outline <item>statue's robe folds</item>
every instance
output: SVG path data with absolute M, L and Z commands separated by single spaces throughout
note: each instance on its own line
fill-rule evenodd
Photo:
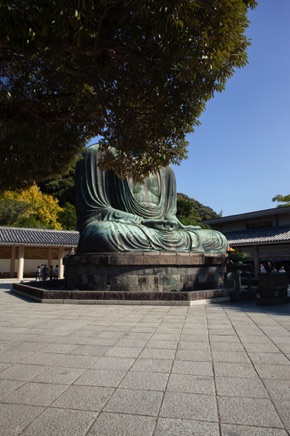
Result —
M 161 169 L 158 173 L 150 175 L 145 181 L 143 185 L 134 185 L 131 180 L 121 180 L 111 171 L 101 171 L 98 166 L 98 161 L 101 156 L 98 146 L 94 145 L 87 149 L 82 160 L 78 162 L 76 170 L 76 201 L 78 225 L 80 237 L 77 253 L 145 251 L 202 252 L 225 253 L 228 245 L 226 238 L 219 232 L 192 226 L 183 226 L 176 217 L 176 192 L 175 175 L 170 167 Z

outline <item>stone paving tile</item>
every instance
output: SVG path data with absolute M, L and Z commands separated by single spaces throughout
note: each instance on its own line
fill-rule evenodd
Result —
M 86 345 L 93 345 L 110 346 L 115 345 L 118 340 L 119 339 L 113 338 L 103 338 L 93 337 L 95 338 L 91 338 L 86 341 Z
M 187 374 L 205 376 L 213 376 L 212 362 L 205 362 L 199 361 L 201 362 L 187 361 L 174 361 L 172 371 L 172 373 Z
M 127 371 L 107 370 L 98 370 L 88 369 L 76 380 L 74 384 L 81 385 L 101 386 L 106 387 L 117 387 L 123 378 Z
M 168 333 L 154 333 L 151 338 L 152 340 L 165 341 L 178 341 L 180 336 L 180 334 Z
M 290 408 L 290 400 L 286 401 L 283 401 L 282 399 L 280 400 L 274 400 L 274 404 L 276 408 L 281 420 L 290 434 L 290 412 L 289 414 Z
M 269 364 L 286 365 L 290 365 L 290 361 L 283 354 L 279 353 L 267 353 L 259 352 L 261 353 L 255 352 L 249 352 L 248 355 L 251 360 L 254 364 Z
M 81 345 L 82 345 L 89 342 L 90 339 L 81 337 L 73 336 L 63 336 L 58 338 L 53 342 L 56 344 L 60 343 L 62 344 Z
M 168 378 L 168 373 L 139 372 L 129 371 L 126 375 L 118 387 L 122 388 L 131 389 L 148 390 L 155 391 L 153 390 L 163 391 L 165 390 Z
M 135 361 L 135 360 L 136 359 L 132 358 L 112 357 L 102 356 L 104 357 L 99 357 L 96 362 L 91 365 L 90 369 L 97 369 L 116 370 L 125 370 L 123 371 L 129 370 Z
M 151 339 L 146 343 L 145 347 L 148 348 L 168 349 L 176 350 L 178 346 L 178 341 L 171 341 L 165 340 L 167 341 L 155 340 Z
M 66 355 L 66 356 L 56 362 L 53 366 L 56 367 L 60 366 L 60 367 L 81 368 L 85 368 L 87 369 L 93 365 L 99 358 L 100 357 L 95 356 L 91 356 L 71 355 Z
M 142 348 L 122 347 L 117 347 L 115 346 L 111 348 L 105 353 L 105 356 L 112 357 L 132 357 L 136 358 L 140 353 L 142 350 Z
M 178 350 L 186 350 L 205 351 L 209 351 L 210 349 L 210 347 L 209 342 L 203 341 L 205 342 L 200 342 L 194 341 L 196 342 L 179 341 L 178 346 Z
M 163 397 L 163 392 L 153 391 L 136 390 L 124 389 L 117 389 L 114 393 L 111 398 L 106 405 L 103 410 L 106 412 L 124 413 L 140 415 L 151 416 L 157 416 L 158 414 Z
M 244 348 L 242 344 L 237 342 L 224 342 L 226 343 L 220 342 L 212 342 L 210 347 L 213 352 L 244 352 Z
M 0 436 L 16 436 L 21 433 L 23 429 L 29 425 L 44 409 L 43 407 L 32 406 L 13 404 L 1 404 L 0 411 Z
M 22 360 L 34 353 L 31 351 L 20 351 L 6 350 L 1 352 L 0 353 L 0 362 L 3 363 L 9 363 L 14 364 L 12 363 L 17 363 Z
M 214 362 L 214 367 L 215 375 L 218 376 L 231 377 L 235 378 L 236 377 L 253 378 L 258 377 L 256 372 L 252 364 L 242 363 L 220 362 Z
M 25 343 L 20 343 L 16 345 L 11 348 L 11 351 L 15 351 L 20 352 L 25 351 L 33 353 L 38 351 L 43 350 L 47 347 L 51 345 L 52 344 L 46 343 L 39 343 L 27 342 L 23 342 Z
M 235 425 L 222 424 L 221 427 L 221 436 L 288 436 L 287 432 L 285 430 L 279 429 L 271 429 L 271 428 L 247 426 Z
M 16 364 L 14 365 L 9 367 L 0 372 L 0 379 L 8 380 L 29 381 L 46 369 L 50 368 L 48 366 L 40 365 L 30 365 L 20 364 Z
M 153 372 L 168 373 L 171 371 L 173 360 L 159 359 L 146 359 L 138 358 L 132 366 L 131 371 Z
M 182 333 L 180 337 L 180 341 L 187 342 L 201 342 L 208 341 L 208 334 L 206 333 L 198 334 Z
M 12 392 L 14 391 L 24 384 L 24 382 L 11 380 L 0 380 L 0 399 L 3 398 L 8 395 Z
M 258 344 L 271 345 L 272 343 L 272 341 L 265 335 L 252 335 L 254 334 L 241 335 L 240 333 L 239 337 L 242 343 L 245 344 Z
M 228 328 L 230 329 L 209 329 L 208 334 L 209 332 L 209 336 L 213 335 L 228 336 L 236 337 L 236 333 L 234 329 L 232 328 Z
M 118 340 L 115 345 L 116 347 L 135 348 L 142 348 L 146 345 L 147 341 L 147 339 L 139 339 L 124 337 L 122 339 Z
M 55 353 L 46 353 L 42 351 L 35 353 L 31 354 L 27 357 L 20 360 L 19 361 L 24 364 L 37 365 L 52 365 L 54 364 L 65 356 L 65 354 Z
M 166 359 L 164 360 L 174 359 L 175 355 L 175 350 L 169 349 L 162 349 L 150 348 L 146 348 L 140 353 L 139 358 L 146 359 L 146 358 L 153 359 Z
M 222 362 L 241 363 L 250 363 L 250 360 L 247 355 L 244 351 L 212 351 L 212 358 L 214 362 Z
M 139 332 L 135 330 L 131 330 L 126 333 L 126 335 L 121 339 L 136 339 L 148 341 L 151 337 L 152 336 L 152 332 L 150 333 L 143 332 Z
M 167 387 L 167 391 L 183 392 L 192 393 L 198 393 L 205 394 L 214 395 L 215 392 L 214 387 L 214 378 L 212 377 L 201 376 L 197 376 L 185 374 L 171 374 L 168 383 Z
M 211 334 L 209 337 L 210 341 L 211 344 L 216 343 L 235 343 L 240 344 L 241 342 L 237 335 L 234 336 L 224 335 Z
M 4 351 L 15 348 L 17 345 L 20 346 L 22 345 L 22 342 L 20 341 L 0 341 L 0 350 L 1 352 Z
M 45 343 L 55 343 L 58 339 L 58 337 L 56 336 L 52 336 L 44 335 L 46 336 L 39 334 L 37 335 L 32 332 L 30 334 L 26 336 L 26 340 L 27 342 L 31 342 L 38 343 L 36 342 Z
M 126 414 L 121 414 L 101 413 L 92 427 L 89 432 L 87 436 L 119 436 L 123 435 L 130 436 L 152 436 L 153 434 L 156 422 L 156 419 L 152 417 Z
M 269 343 L 262 344 L 264 343 L 243 343 L 244 346 L 247 352 L 255 352 L 274 353 L 279 353 L 280 351 L 273 343 L 267 344 Z
M 38 436 L 42 435 L 49 436 L 54 436 L 58 435 L 65 436 L 82 436 L 86 435 L 96 417 L 96 412 L 80 411 L 76 410 L 48 408 L 30 425 L 27 428 L 21 435 L 30 436 Z M 45 428 L 45 434 L 43 432 Z
M 255 367 L 259 375 L 262 379 L 280 379 L 290 381 L 290 365 L 275 365 L 259 364 L 255 364 Z
M 58 384 L 72 384 L 86 369 L 75 368 L 61 367 L 52 367 L 45 370 L 40 374 L 33 379 L 33 382 L 45 383 Z
M 187 361 L 211 361 L 211 355 L 210 351 L 204 350 L 196 350 L 192 349 L 188 350 L 182 350 L 178 349 L 175 358 L 176 360 Z
M 218 399 L 220 418 L 222 423 L 251 425 L 261 427 L 266 427 L 283 428 L 281 421 L 272 403 L 267 399 L 258 399 L 239 397 L 219 397 Z
M 117 340 L 124 336 L 124 332 L 120 332 L 119 330 L 121 329 L 117 329 L 117 331 L 104 331 L 98 334 L 97 337 L 100 338 L 112 338 Z
M 264 379 L 263 381 L 268 392 L 272 399 L 277 400 L 286 400 L 290 401 L 290 381 L 281 380 L 275 379 Z M 290 415 L 290 408 L 289 410 L 289 417 Z
M 3 403 L 7 404 L 11 403 L 18 404 L 22 404 L 40 406 L 47 406 L 59 396 L 63 391 L 67 389 L 67 385 L 46 384 L 29 382 L 24 385 L 20 387 L 15 391 L 0 400 Z
M 0 372 L 7 368 L 8 368 L 12 365 L 10 364 L 8 364 L 0 363 Z
M 218 416 L 215 396 L 199 394 L 179 392 L 166 392 L 164 398 L 160 412 L 160 417 L 185 419 L 189 419 L 203 421 L 218 422 Z
M 220 436 L 218 424 L 214 423 L 194 421 L 182 419 L 159 418 L 154 436 L 178 436 Z M 237 436 L 232 434 L 231 436 Z
M 55 343 L 46 347 L 46 348 L 42 350 L 45 353 L 51 353 L 55 354 L 59 353 L 62 354 L 66 354 L 71 352 L 77 348 L 78 346 L 77 344 L 73 344 L 59 343 L 55 344 Z
M 89 345 L 83 344 L 85 345 L 80 345 L 72 351 L 69 353 L 74 355 L 91 356 L 95 356 L 99 357 L 104 355 L 110 348 L 110 346 L 94 345 Z
M 109 388 L 90 386 L 69 386 L 67 390 L 58 397 L 51 405 L 51 407 L 61 408 L 65 408 L 81 410 L 94 411 L 100 411 L 114 392 L 114 388 Z
M 242 397 L 259 398 L 270 398 L 263 384 L 259 378 L 250 378 L 248 379 L 244 378 L 222 377 L 216 377 L 216 384 L 217 394 L 220 396 Z

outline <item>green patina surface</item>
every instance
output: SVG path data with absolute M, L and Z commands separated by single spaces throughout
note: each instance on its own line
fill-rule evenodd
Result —
M 163 168 L 157 174 L 152 174 L 141 184 L 135 184 L 129 179 L 120 180 L 112 171 L 100 171 L 98 164 L 102 156 L 97 144 L 87 149 L 82 160 L 78 162 L 75 181 L 76 187 L 78 228 L 81 234 L 77 253 L 147 251 L 201 252 L 225 253 L 228 243 L 222 234 L 213 230 L 204 229 L 194 226 L 183 226 L 176 217 L 176 185 L 174 171 L 169 167 Z

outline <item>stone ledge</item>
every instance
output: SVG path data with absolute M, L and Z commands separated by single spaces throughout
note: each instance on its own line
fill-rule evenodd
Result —
M 23 296 L 38 302 L 64 303 L 95 304 L 101 303 L 114 304 L 150 304 L 161 303 L 168 304 L 189 303 L 191 304 L 196 301 L 229 301 L 229 291 L 225 289 L 218 289 L 198 291 L 182 292 L 115 292 L 76 290 L 48 289 L 38 288 L 35 282 L 30 284 L 14 283 L 12 289 L 13 293 Z

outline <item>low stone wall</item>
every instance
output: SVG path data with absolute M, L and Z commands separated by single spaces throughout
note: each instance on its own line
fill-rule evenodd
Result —
M 225 255 L 217 254 L 162 252 L 132 252 L 128 253 L 107 253 L 74 255 L 64 258 L 65 274 L 65 290 L 93 290 L 107 292 L 135 292 L 139 293 L 158 292 L 156 293 L 179 291 L 211 290 L 224 288 L 225 266 Z
M 40 303 L 79 304 L 125 304 L 178 305 L 185 305 L 190 306 L 194 304 L 205 304 L 214 302 L 229 301 L 229 291 L 225 289 L 219 289 L 199 291 L 169 292 L 124 292 L 102 291 L 76 290 L 63 290 L 64 281 L 58 280 L 59 289 L 53 289 L 49 287 L 45 289 L 46 282 L 42 282 L 14 283 L 12 289 L 13 293 Z

